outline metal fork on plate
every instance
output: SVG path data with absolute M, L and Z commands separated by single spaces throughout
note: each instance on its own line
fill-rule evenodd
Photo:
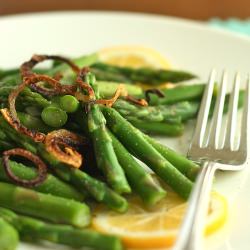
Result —
M 243 170 L 248 157 L 248 135 L 250 115 L 250 80 L 248 77 L 241 123 L 239 146 L 235 147 L 235 135 L 237 124 L 238 101 L 240 85 L 240 78 L 239 74 L 236 75 L 229 101 L 229 106 L 227 116 L 227 124 L 223 141 L 223 145 L 220 145 L 220 136 L 227 81 L 227 75 L 224 71 L 215 105 L 208 137 L 207 140 L 205 137 L 209 113 L 214 86 L 216 72 L 213 70 L 208 83 L 204 92 L 198 116 L 197 123 L 192 142 L 188 153 L 188 157 L 194 160 L 202 163 L 202 169 L 197 179 L 190 197 L 187 212 L 176 243 L 173 250 L 203 250 L 202 244 L 205 218 L 208 210 L 209 200 L 213 178 L 215 171 L 219 169 L 224 170 Z

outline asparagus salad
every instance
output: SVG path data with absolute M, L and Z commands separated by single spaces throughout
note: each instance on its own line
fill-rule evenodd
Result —
M 0 250 L 13 250 L 18 248 L 19 241 L 31 242 L 31 244 L 41 244 L 45 241 L 69 246 L 71 248 L 107 250 L 117 250 L 135 248 L 155 248 L 171 246 L 174 241 L 186 207 L 186 203 L 200 166 L 155 140 L 151 135 L 179 136 L 184 132 L 186 121 L 196 118 L 205 84 L 185 84 L 185 82 L 197 78 L 195 74 L 189 72 L 169 69 L 169 65 L 163 57 L 153 50 L 136 47 L 123 48 L 119 47 L 73 59 L 52 55 L 34 55 L 16 69 L 4 69 L 0 70 L 0 200 Z M 207 234 L 212 233 L 224 224 L 226 218 L 227 204 L 224 198 L 215 192 L 212 196 L 206 231 Z M 39 64 L 48 60 L 53 62 L 50 67 L 39 67 Z M 240 93 L 239 105 L 241 105 L 244 93 Z M 54 245 L 52 249 L 60 249 L 60 245 Z

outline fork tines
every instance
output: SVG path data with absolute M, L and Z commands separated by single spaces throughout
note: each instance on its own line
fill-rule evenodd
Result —
M 197 120 L 197 123 L 193 138 L 188 154 L 189 157 L 196 160 L 203 160 L 201 159 L 211 160 L 230 161 L 238 163 L 239 158 L 247 157 L 247 143 L 249 123 L 250 87 L 249 89 L 250 78 L 248 77 L 245 89 L 245 96 L 243 112 L 241 121 L 240 142 L 238 147 L 235 147 L 235 138 L 238 116 L 238 108 L 241 78 L 239 74 L 236 74 L 229 100 L 227 116 L 226 126 L 222 127 L 222 119 L 224 111 L 226 111 L 225 105 L 226 99 L 226 91 L 228 80 L 228 76 L 227 72 L 223 72 L 213 111 L 212 119 L 207 139 L 205 135 L 208 128 L 208 119 L 211 112 L 211 107 L 214 90 L 216 71 L 212 70 L 209 80 L 204 92 Z M 222 145 L 219 145 L 220 141 L 221 133 L 225 133 L 222 141 Z

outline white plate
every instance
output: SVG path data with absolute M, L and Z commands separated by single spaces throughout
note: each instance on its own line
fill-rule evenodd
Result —
M 61 13 L 51 13 L 5 17 L 0 19 L 0 67 L 9 67 L 18 65 L 35 53 L 61 54 L 75 56 L 94 51 L 106 46 L 126 44 L 137 44 L 155 48 L 168 58 L 172 63 L 180 68 L 192 71 L 200 75 L 203 80 L 207 78 L 210 69 L 214 67 L 220 70 L 225 68 L 232 72 L 239 70 L 243 75 L 250 72 L 250 40 L 242 36 L 237 36 L 231 33 L 210 28 L 200 23 L 152 15 L 104 12 L 63 12 Z M 250 186 L 249 170 L 238 173 L 219 173 L 215 183 L 216 189 L 225 194 L 229 201 L 231 210 L 230 223 L 222 230 L 209 238 L 206 242 L 207 249 L 233 250 L 242 250 L 249 249 L 248 245 L 250 234 L 249 226 L 250 222 L 250 196 L 248 190 Z M 191 129 L 185 136 L 179 139 L 161 139 L 170 146 L 185 153 L 187 149 Z M 26 250 L 51 249 L 65 249 L 59 246 L 45 248 L 27 245 L 23 244 L 19 249 Z

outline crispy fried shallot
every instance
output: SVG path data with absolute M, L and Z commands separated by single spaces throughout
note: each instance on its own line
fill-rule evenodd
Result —
M 56 60 L 61 61 L 69 65 L 73 71 L 74 71 L 77 75 L 80 70 L 79 67 L 70 60 L 64 57 L 59 56 L 41 55 L 34 55 L 30 60 L 22 64 L 20 68 L 21 74 L 23 78 L 23 81 L 30 85 L 32 89 L 33 89 L 39 93 L 44 95 L 46 96 L 50 96 L 67 94 L 71 94 L 73 95 L 77 89 L 78 88 L 74 85 L 62 85 L 59 80 L 61 79 L 61 77 L 60 72 L 58 72 L 56 77 L 55 78 L 45 75 L 36 74 L 32 71 L 33 67 L 37 65 L 37 64 L 46 60 Z M 46 83 L 50 86 L 53 88 L 48 88 L 44 86 L 44 83 Z
M 47 176 L 47 167 L 43 161 L 37 156 L 28 151 L 21 148 L 17 148 L 9 150 L 3 152 L 3 156 L 2 160 L 3 162 L 3 166 L 5 170 L 7 175 L 11 180 L 12 181 L 18 185 L 30 188 L 35 187 L 41 184 L 46 180 Z M 16 176 L 12 171 L 10 166 L 9 161 L 10 156 L 20 156 L 25 158 L 33 162 L 37 169 L 37 175 L 34 179 L 28 180 L 26 179 L 22 179 Z
M 24 89 L 28 84 L 29 83 L 24 82 L 19 85 L 9 94 L 8 99 L 9 107 L 11 115 L 13 119 L 19 122 L 19 120 L 17 116 L 16 108 L 15 107 L 15 103 L 18 96 Z
M 25 80 L 32 89 L 41 94 L 47 96 L 63 95 L 66 94 L 74 95 L 77 89 L 77 87 L 75 84 L 71 85 L 61 85 L 61 83 L 57 80 L 46 75 L 31 75 L 30 77 L 26 77 Z M 43 85 L 45 84 L 45 83 L 52 87 L 53 88 L 49 88 Z
M 79 67 L 70 60 L 66 58 L 61 56 L 51 55 L 33 55 L 31 59 L 28 61 L 22 64 L 20 68 L 21 74 L 23 78 L 26 77 L 28 77 L 34 74 L 32 71 L 32 70 L 37 64 L 46 60 L 54 60 L 61 61 L 69 65 L 74 72 L 77 73 L 80 71 Z
M 79 169 L 82 164 L 82 155 L 76 151 L 73 147 L 75 145 L 83 143 L 82 138 L 75 134 L 69 131 L 64 129 L 60 129 L 60 130 L 53 131 L 47 134 L 45 141 L 45 146 L 47 151 L 53 155 L 56 159 L 62 162 L 72 166 Z

